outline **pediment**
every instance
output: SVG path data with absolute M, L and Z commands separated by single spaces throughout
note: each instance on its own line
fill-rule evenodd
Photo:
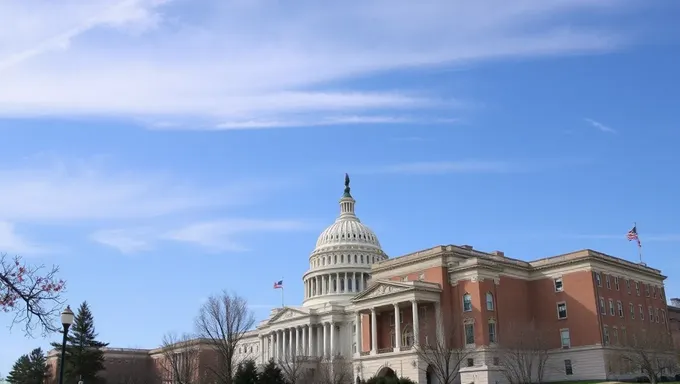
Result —
M 282 310 L 270 319 L 268 323 L 271 324 L 298 318 L 306 317 L 310 315 L 304 311 L 293 308 L 287 307 Z
M 382 296 L 399 293 L 415 289 L 413 285 L 399 282 L 389 281 L 379 281 L 368 287 L 368 289 L 356 296 L 352 300 L 353 302 L 360 301 Z

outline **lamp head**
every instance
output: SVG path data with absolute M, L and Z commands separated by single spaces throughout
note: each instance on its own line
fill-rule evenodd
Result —
M 70 306 L 67 306 L 65 310 L 61 313 L 61 322 L 63 326 L 69 326 L 73 324 L 74 320 L 74 314 L 70 308 Z

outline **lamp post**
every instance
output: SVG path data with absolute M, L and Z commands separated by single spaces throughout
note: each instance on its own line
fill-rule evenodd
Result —
M 60 370 L 59 375 L 59 379 L 58 383 L 63 384 L 64 369 L 65 361 L 65 353 L 67 338 L 68 331 L 70 327 L 74 321 L 74 314 L 68 305 L 65 310 L 61 314 L 61 321 L 63 328 L 63 339 L 61 349 Z

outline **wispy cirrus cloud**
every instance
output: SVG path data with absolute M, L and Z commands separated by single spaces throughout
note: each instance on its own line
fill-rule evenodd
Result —
M 424 3 L 401 0 L 351 1 L 343 3 L 193 0 L 67 0 L 56 3 L 45 0 L 0 3 L 0 25 L 6 26 L 0 34 L 0 116 L 124 116 L 159 122 L 153 128 L 247 129 L 276 128 L 298 124 L 315 126 L 359 123 L 333 117 L 338 116 L 378 116 L 372 121 L 364 119 L 365 124 L 395 124 L 401 120 L 388 118 L 405 112 L 425 109 L 429 115 L 450 119 L 451 107 L 457 103 L 410 89 L 393 89 L 387 92 L 358 85 L 342 88 L 329 85 L 343 80 L 397 69 L 495 60 L 511 57 L 533 57 L 603 52 L 621 47 L 628 41 L 627 30 L 608 27 L 612 13 L 598 11 L 624 8 L 620 1 L 570 0 L 509 2 L 498 0 L 479 4 L 462 1 L 433 0 Z M 574 22 L 584 15 L 593 20 L 594 28 L 576 27 Z M 304 122 L 294 118 L 300 114 L 311 114 Z M 564 23 L 554 21 L 557 14 Z
M 571 159 L 567 160 L 557 159 L 546 159 L 539 161 L 514 161 L 492 160 L 467 159 L 465 160 L 408 162 L 363 168 L 356 171 L 356 173 L 373 174 L 418 174 L 425 175 L 442 174 L 465 173 L 496 173 L 494 174 L 537 172 L 552 169 L 584 165 L 588 163 L 589 159 Z
M 13 223 L 0 221 L 0 255 L 6 254 L 11 255 L 15 254 L 20 255 L 28 255 L 44 253 L 50 251 L 47 247 L 36 244 L 31 241 L 17 232 Z
M 307 223 L 297 220 L 261 219 L 246 219 L 230 218 L 217 220 L 189 223 L 178 228 L 134 228 L 105 230 L 97 231 L 90 236 L 92 240 L 116 249 L 123 253 L 134 253 L 151 250 L 160 243 L 167 242 L 184 243 L 200 247 L 206 250 L 214 252 L 243 252 L 249 250 L 248 246 L 241 242 L 240 236 L 255 233 L 278 232 L 292 232 L 309 229 Z
M 614 129 L 610 127 L 599 122 L 589 118 L 585 118 L 584 120 L 593 127 L 602 132 L 607 133 L 616 133 L 618 132 Z
M 203 217 L 235 207 L 258 203 L 272 192 L 272 188 L 286 188 L 288 182 L 274 178 L 239 180 L 223 185 L 213 185 L 183 180 L 168 173 L 138 170 L 133 172 L 122 171 L 95 159 L 67 161 L 53 158 L 41 158 L 37 161 L 0 169 L 0 185 L 12 185 L 4 190 L 0 202 L 0 251 L 24 254 L 53 252 L 54 248 L 40 245 L 14 230 L 17 223 L 29 227 L 35 224 L 79 227 L 92 230 L 91 240 L 116 249 L 123 253 L 135 253 L 153 249 L 158 241 L 182 242 L 221 251 L 230 251 L 246 248 L 238 242 L 242 234 L 272 231 L 299 230 L 303 224 L 293 220 L 287 221 L 264 218 L 260 220 L 226 219 L 218 221 L 196 223 L 184 217 L 188 215 Z M 135 227 L 140 222 L 149 223 L 149 227 Z M 110 227 L 115 229 L 94 230 L 93 227 Z

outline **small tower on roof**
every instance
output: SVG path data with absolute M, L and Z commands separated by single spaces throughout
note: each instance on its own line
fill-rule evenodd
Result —
M 358 219 L 355 214 L 355 201 L 351 195 L 350 190 L 350 180 L 349 175 L 345 172 L 345 179 L 344 184 L 345 186 L 343 195 L 340 201 L 341 212 L 340 216 L 337 220 L 349 219 L 351 218 L 358 221 Z

